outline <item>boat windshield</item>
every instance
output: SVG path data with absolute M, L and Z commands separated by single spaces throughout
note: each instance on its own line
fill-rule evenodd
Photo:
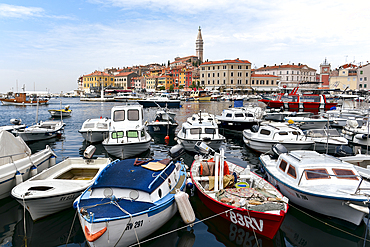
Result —
M 319 95 L 315 96 L 309 95 L 311 96 L 305 95 L 304 95 L 300 97 L 300 101 L 303 102 L 320 102 L 320 97 Z
M 307 169 L 305 170 L 306 178 L 307 180 L 320 179 L 330 179 L 330 177 L 326 169 L 324 168 L 318 168 L 314 169 Z
M 297 102 L 297 98 L 298 98 L 297 96 L 287 95 L 285 96 L 283 96 L 281 97 L 281 101 L 286 102 Z

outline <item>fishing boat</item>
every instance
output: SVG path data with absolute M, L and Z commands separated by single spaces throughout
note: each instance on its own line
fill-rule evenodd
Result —
M 78 132 L 82 135 L 85 140 L 90 143 L 94 143 L 101 142 L 108 137 L 111 120 L 109 118 L 105 117 L 106 118 L 100 117 L 102 118 L 88 119 L 83 123 L 81 128 Z
M 348 145 L 348 140 L 339 133 L 337 129 L 311 129 L 304 132 L 308 140 L 310 140 L 314 141 L 313 150 L 322 153 L 327 153 L 334 154 L 337 147 L 344 145 Z
M 314 141 L 308 139 L 304 134 L 301 129 L 294 125 L 286 123 L 276 122 L 268 122 L 259 126 L 255 125 L 251 129 L 247 129 L 243 131 L 243 140 L 246 145 L 250 148 L 260 153 L 264 153 L 270 150 L 274 144 L 280 143 L 284 145 L 288 150 L 308 150 L 312 148 Z
M 220 214 L 224 218 L 233 223 L 239 227 L 247 229 L 271 239 L 274 237 L 283 221 L 288 209 L 287 199 L 274 187 L 261 177 L 251 171 L 249 166 L 243 167 L 228 161 L 224 160 L 224 152 L 221 148 L 220 153 L 216 153 L 209 147 L 203 143 L 198 142 L 196 148 L 202 155 L 196 155 L 190 170 L 190 174 L 192 182 L 195 187 L 200 200 L 211 210 L 216 214 Z
M 45 149 L 33 154 L 25 142 L 20 138 L 13 135 L 7 131 L 3 130 L 0 133 L 0 199 L 4 198 L 10 195 L 10 193 L 13 187 L 37 174 L 45 169 L 55 165 L 55 158 L 56 156 L 49 146 L 46 146 Z
M 239 107 L 224 109 L 221 114 L 216 116 L 218 123 L 219 128 L 222 128 L 227 130 L 236 131 L 242 131 L 245 129 L 250 129 L 254 125 L 256 125 L 260 123 L 264 114 L 264 110 L 260 107 L 256 106 L 251 106 L 247 107 Z
M 79 157 L 77 158 L 68 158 L 36 175 L 24 182 L 19 184 L 12 189 L 11 194 L 20 204 L 28 210 L 33 220 L 35 221 L 39 219 L 73 206 L 73 202 L 87 187 L 91 186 L 103 168 L 112 162 L 110 158 L 91 158 L 94 151 L 95 151 L 95 147 L 89 146 L 84 153 L 86 158 Z
M 49 120 L 51 121 L 41 121 L 31 126 L 29 126 L 23 129 L 20 129 L 12 131 L 13 134 L 22 138 L 25 142 L 30 142 L 49 139 L 62 135 L 64 128 L 66 124 L 61 121 L 55 121 Z
M 3 105 L 20 105 L 24 106 L 37 105 L 45 105 L 49 104 L 48 99 L 41 99 L 37 97 L 29 97 L 25 94 L 27 93 L 21 92 L 23 93 L 15 93 L 14 97 L 0 98 L 0 102 L 1 101 Z
M 70 117 L 72 112 L 72 110 L 71 110 L 69 105 L 68 105 L 63 109 L 51 109 L 47 111 L 50 113 L 51 117 Z
M 102 143 L 107 152 L 111 155 L 118 158 L 123 159 L 135 156 L 148 150 L 150 146 L 151 136 L 147 132 L 143 120 L 143 106 L 135 104 L 134 105 L 114 106 L 111 110 L 111 122 L 109 130 L 109 135 Z
M 194 146 L 197 142 L 202 140 L 206 141 L 209 146 L 215 150 L 217 150 L 221 147 L 222 143 L 226 141 L 225 137 L 219 133 L 219 129 L 215 119 L 214 115 L 206 113 L 200 111 L 200 113 L 191 115 L 193 117 L 189 117 L 186 122 L 183 123 L 181 128 L 177 134 L 177 142 L 183 146 L 187 151 L 191 152 L 195 152 Z
M 131 244 L 139 243 L 143 239 L 163 226 L 178 210 L 176 195 L 185 189 L 186 177 L 186 171 L 183 163 L 169 159 L 159 160 L 151 160 L 126 159 L 120 161 L 116 160 L 110 164 L 103 170 L 95 181 L 93 185 L 83 192 L 76 202 L 76 207 L 81 226 L 87 241 L 90 246 L 127 246 Z
M 147 124 L 148 130 L 150 134 L 158 134 L 170 136 L 168 135 L 174 135 L 178 124 L 174 119 L 174 118 L 176 114 L 172 112 L 169 112 L 168 109 L 164 109 L 156 111 L 156 115 L 154 120 L 148 123 Z
M 353 165 L 329 155 L 320 154 L 315 151 L 311 151 L 297 150 L 288 152 L 283 145 L 278 144 L 273 147 L 272 154 L 264 154 L 260 156 L 260 160 L 270 183 L 279 188 L 282 194 L 289 198 L 290 202 L 323 215 L 340 219 L 358 226 L 362 222 L 365 215 L 369 213 L 369 208 L 368 206 L 370 194 L 370 182 L 363 179 Z
M 292 92 L 287 95 L 283 93 L 278 94 L 275 98 L 264 98 L 259 100 L 267 105 L 267 107 L 274 108 L 282 108 L 291 111 L 297 111 L 312 112 L 316 114 L 320 111 L 327 111 L 336 106 L 338 102 L 328 102 L 324 94 L 298 94 L 299 87 L 295 87 Z
M 149 97 L 145 99 L 138 100 L 136 101 L 144 107 L 157 107 L 159 106 L 165 108 L 178 108 L 180 107 L 180 103 L 181 101 L 177 99 L 171 99 L 168 94 L 160 94 L 162 95 Z

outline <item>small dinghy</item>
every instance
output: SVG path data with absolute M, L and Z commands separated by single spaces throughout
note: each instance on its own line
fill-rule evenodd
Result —
M 94 182 L 101 170 L 112 161 L 108 158 L 100 158 L 92 159 L 91 156 L 95 150 L 95 146 L 89 146 L 85 152 L 85 158 L 80 157 L 74 158 L 68 158 L 39 174 L 20 184 L 13 188 L 11 195 L 22 205 L 29 211 L 31 216 L 34 221 L 44 217 L 55 213 L 72 206 L 74 200 L 88 187 Z
M 77 200 L 75 204 L 77 209 L 79 220 L 87 241 L 90 246 L 126 246 L 137 243 L 157 230 L 169 220 L 177 212 L 178 208 L 175 197 L 178 194 L 181 202 L 182 197 L 179 191 L 184 190 L 186 181 L 186 171 L 183 163 L 168 159 L 160 160 L 148 160 L 126 159 L 119 161 L 117 160 L 107 166 L 101 173 L 93 185 L 86 190 Z M 192 219 L 183 220 L 187 223 L 191 223 Z M 190 208 L 186 208 L 185 215 Z

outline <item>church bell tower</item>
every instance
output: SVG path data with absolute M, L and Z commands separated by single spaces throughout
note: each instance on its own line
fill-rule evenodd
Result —
M 202 61 L 203 63 L 203 41 L 202 37 L 201 30 L 200 26 L 199 26 L 197 38 L 196 43 L 196 55 L 201 63 Z

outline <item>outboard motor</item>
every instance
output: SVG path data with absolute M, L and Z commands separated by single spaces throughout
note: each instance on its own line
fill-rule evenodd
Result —
M 11 118 L 10 123 L 16 125 L 20 125 L 22 121 L 21 119 L 12 119 Z
M 178 144 L 174 146 L 170 149 L 169 154 L 172 159 L 175 160 L 177 159 L 185 153 L 185 149 L 184 148 L 181 144 Z
M 83 154 L 84 156 L 84 158 L 89 159 L 91 159 L 93 155 L 96 150 L 96 147 L 93 145 L 89 145 L 85 150 Z
M 259 129 L 259 125 L 254 125 L 251 127 L 251 131 L 255 133 L 258 132 Z
M 211 148 L 205 143 L 201 141 L 199 141 L 195 144 L 194 148 L 196 152 L 204 155 L 207 155 L 211 153 L 214 153 L 214 150 Z
M 353 155 L 353 151 L 350 147 L 345 145 L 340 145 L 342 146 L 337 146 L 335 149 L 335 156 L 342 157 L 348 156 L 352 156 Z
M 271 151 L 273 152 L 269 154 L 272 159 L 276 159 L 278 158 L 280 154 L 284 153 L 288 153 L 288 151 L 284 145 L 280 144 L 277 144 L 273 145 Z

